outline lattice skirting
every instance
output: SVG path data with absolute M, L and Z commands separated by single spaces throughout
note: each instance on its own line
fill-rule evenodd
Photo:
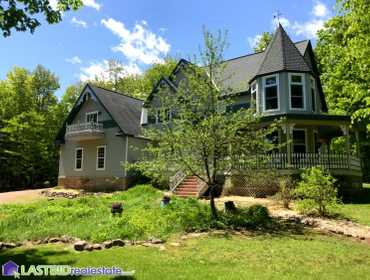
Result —
M 259 198 L 273 195 L 278 191 L 278 187 L 277 180 L 269 180 L 269 178 L 258 178 L 256 181 L 256 178 L 251 179 L 250 177 L 243 175 L 235 175 L 226 177 L 223 193 L 224 195 L 228 195 L 249 196 Z

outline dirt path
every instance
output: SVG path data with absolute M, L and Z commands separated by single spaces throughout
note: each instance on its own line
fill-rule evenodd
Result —
M 34 189 L 30 190 L 14 191 L 10 192 L 0 193 L 0 204 L 17 203 L 25 203 L 35 201 L 41 199 L 46 199 L 45 196 L 41 195 L 41 191 L 46 189 Z
M 223 207 L 225 201 L 234 201 L 237 207 L 247 207 L 254 204 L 261 204 L 265 206 L 269 209 L 271 215 L 274 217 L 290 220 L 299 220 L 300 222 L 312 227 L 314 229 L 322 232 L 343 235 L 348 237 L 352 237 L 357 239 L 362 240 L 370 244 L 370 227 L 363 225 L 347 220 L 341 220 L 321 218 L 311 217 L 307 217 L 299 214 L 292 210 L 289 210 L 282 208 L 281 204 L 276 201 L 264 198 L 264 199 L 248 197 L 232 196 L 223 197 L 216 200 L 217 206 L 221 208 Z

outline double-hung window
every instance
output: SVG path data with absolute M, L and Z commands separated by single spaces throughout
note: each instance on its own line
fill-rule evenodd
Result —
M 312 77 L 311 80 L 311 98 L 312 112 L 315 112 L 316 110 L 316 96 L 315 85 L 315 81 Z
M 98 123 L 98 112 L 96 111 L 97 112 L 92 112 L 86 113 L 86 122 L 89 123 Z
M 296 153 L 306 153 L 306 130 L 304 129 L 294 129 L 293 132 L 293 152 Z
M 75 149 L 75 170 L 77 171 L 81 171 L 83 168 L 83 148 L 80 147 Z
M 106 158 L 106 147 L 105 145 L 103 146 L 98 146 L 97 149 L 96 169 L 99 170 L 105 170 Z
M 278 79 L 277 75 L 273 75 L 275 76 L 270 76 L 266 77 L 263 79 L 264 93 L 264 109 L 265 111 L 272 110 L 278 110 L 279 108 L 278 84 Z
M 255 105 L 256 106 L 256 110 L 257 112 L 259 111 L 258 108 L 258 99 L 257 101 L 258 95 L 258 86 L 256 82 L 254 82 L 251 86 L 251 95 L 252 105 Z
M 304 76 L 301 74 L 289 74 L 289 82 L 290 102 L 290 108 L 293 109 L 305 109 L 305 102 L 304 81 Z

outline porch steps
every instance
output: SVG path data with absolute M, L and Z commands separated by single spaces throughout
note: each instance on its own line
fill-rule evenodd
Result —
M 194 197 L 194 198 L 198 197 L 199 193 L 198 188 L 198 181 L 196 176 L 187 176 L 179 185 L 174 191 L 174 194 L 179 197 Z

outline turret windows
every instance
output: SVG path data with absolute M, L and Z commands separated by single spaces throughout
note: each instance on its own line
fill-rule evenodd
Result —
M 312 111 L 315 112 L 316 110 L 316 98 L 315 85 L 315 81 L 312 77 L 311 80 L 311 99 Z
M 289 83 L 290 103 L 290 108 L 293 109 L 305 109 L 305 99 L 304 94 L 305 96 L 304 83 L 304 75 L 302 74 L 289 74 Z
M 278 110 L 279 108 L 278 84 L 278 79 L 277 75 L 273 75 L 273 76 L 264 77 L 263 81 L 264 93 L 264 111 L 273 110 Z

